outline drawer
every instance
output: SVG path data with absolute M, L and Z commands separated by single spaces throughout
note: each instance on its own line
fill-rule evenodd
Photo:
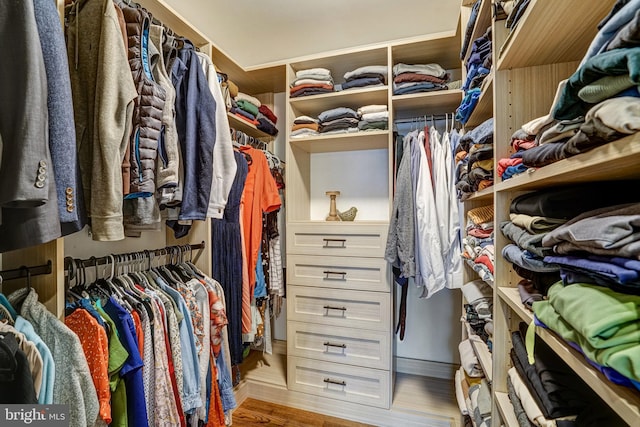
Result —
M 290 320 L 315 323 L 325 325 L 385 331 L 390 331 L 390 293 L 385 293 L 305 287 L 301 286 L 287 286 L 287 318 Z
M 294 223 L 287 223 L 287 252 L 295 254 L 324 255 L 368 257 L 376 257 L 383 258 L 386 244 L 388 224 L 328 223 Z
M 296 356 L 326 361 L 386 370 L 390 370 L 390 354 L 391 350 L 389 332 L 371 331 L 358 329 L 338 327 L 329 327 L 317 324 L 288 321 L 287 326 L 287 355 Z
M 287 258 L 287 283 L 297 285 L 331 288 L 360 290 L 386 292 L 390 292 L 390 285 L 389 264 L 383 258 L 367 258 L 328 256 L 296 255 L 289 254 Z
M 388 409 L 390 405 L 390 371 L 359 367 L 295 357 L 288 356 L 287 380 L 288 388 L 292 390 L 329 398 Z

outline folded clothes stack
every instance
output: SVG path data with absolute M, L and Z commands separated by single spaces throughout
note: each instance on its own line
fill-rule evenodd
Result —
M 258 109 L 257 119 L 259 123 L 257 126 L 258 129 L 270 135 L 275 136 L 279 133 L 276 127 L 277 117 L 270 108 L 263 104 Z
M 467 262 L 478 274 L 486 283 L 493 284 L 494 276 L 494 228 L 493 224 L 494 218 L 494 213 L 493 206 L 489 205 L 471 209 L 467 213 L 467 217 L 466 234 L 463 238 L 463 249 L 462 256 Z
M 358 130 L 384 130 L 388 129 L 389 113 L 386 105 L 369 105 L 360 107 L 357 111 L 357 113 L 360 118 L 358 125 Z
M 330 70 L 323 68 L 311 68 L 297 71 L 295 80 L 290 84 L 290 97 L 292 98 L 332 92 L 334 91 L 334 82 Z
M 465 200 L 475 192 L 493 185 L 494 179 L 493 163 L 494 147 L 493 118 L 490 118 L 469 132 L 462 136 L 460 143 L 456 151 L 456 187 L 459 200 Z
M 345 107 L 339 107 L 333 109 L 327 110 L 319 114 L 318 118 L 319 122 L 319 132 L 323 134 L 333 133 L 358 132 L 359 115 L 355 110 Z
M 336 85 L 336 90 L 345 90 L 353 88 L 372 86 L 382 85 L 386 84 L 388 70 L 386 65 L 371 65 L 367 66 L 361 67 L 345 73 L 344 76 L 345 82 L 340 85 Z
M 318 119 L 309 116 L 303 115 L 295 118 L 293 124 L 291 131 L 290 138 L 301 138 L 311 136 L 315 136 L 319 134 L 319 126 Z
M 449 75 L 440 65 L 435 63 L 425 64 L 409 64 L 399 63 L 393 66 L 394 83 L 393 84 L 393 91 L 394 95 L 399 95 L 413 93 L 424 92 L 448 89 L 447 84 L 449 80 Z
M 467 76 L 462 88 L 465 94 L 461 103 L 456 112 L 456 119 L 464 124 L 468 121 L 479 100 L 481 93 L 481 85 L 489 74 L 492 67 L 492 43 L 491 26 L 489 26 L 483 35 L 472 42 L 472 46 L 470 54 L 466 64 Z
M 262 104 L 258 99 L 250 95 L 240 92 L 237 95 L 232 101 L 232 107 L 230 111 L 232 113 L 236 116 L 256 126 L 260 124 L 257 118 L 259 110 Z

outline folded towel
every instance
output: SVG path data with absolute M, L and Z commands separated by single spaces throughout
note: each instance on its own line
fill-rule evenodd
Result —
M 276 136 L 278 133 L 278 131 L 273 122 L 272 122 L 265 116 L 261 113 L 259 113 L 257 117 L 257 119 L 259 123 L 260 124 L 256 125 L 258 129 L 272 136 Z
M 311 136 L 315 136 L 319 134 L 318 132 L 308 128 L 302 128 L 291 132 L 290 137 L 293 138 L 302 138 Z
M 333 109 L 327 110 L 319 114 L 318 119 L 321 122 L 325 122 L 345 117 L 358 118 L 357 112 L 350 108 L 344 107 L 338 107 Z
M 301 129 L 309 129 L 313 130 L 317 132 L 319 130 L 319 126 L 318 123 L 298 123 L 300 124 L 295 124 L 293 125 L 291 130 L 294 131 Z

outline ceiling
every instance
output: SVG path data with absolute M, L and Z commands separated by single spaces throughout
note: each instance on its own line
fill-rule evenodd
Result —
M 457 24 L 460 11 L 460 0 L 319 0 L 313 1 L 283 0 L 164 0 L 201 31 L 242 68 L 248 70 L 283 64 L 290 59 L 341 49 L 361 46 L 454 30 Z

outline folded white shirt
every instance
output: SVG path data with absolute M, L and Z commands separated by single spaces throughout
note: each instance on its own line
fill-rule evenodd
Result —
M 243 100 L 248 102 L 254 105 L 259 108 L 262 105 L 260 101 L 256 98 L 250 95 L 240 92 L 238 92 L 238 94 L 235 98 L 236 101 Z
M 318 75 L 324 75 L 328 77 L 326 78 L 331 78 L 331 71 L 325 68 L 312 68 L 310 69 L 306 69 L 297 71 L 296 74 L 296 78 L 300 78 L 315 74 Z
M 387 111 L 384 111 L 380 112 L 376 112 L 363 114 L 361 117 L 362 120 L 365 120 L 371 122 L 377 121 L 388 120 L 389 116 L 389 112 Z
M 360 107 L 357 111 L 360 116 L 364 115 L 364 114 L 380 112 L 387 111 L 388 109 L 387 105 L 383 105 L 371 104 L 373 105 L 368 105 Z

